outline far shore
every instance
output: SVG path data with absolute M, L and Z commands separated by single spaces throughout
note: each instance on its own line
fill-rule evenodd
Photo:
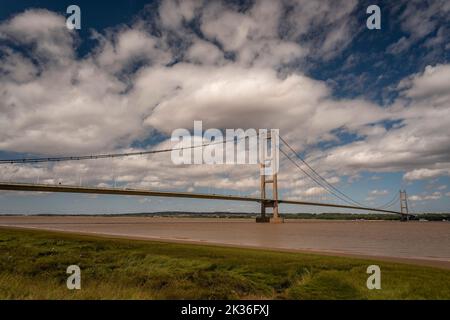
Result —
M 76 217 L 152 217 L 175 218 L 206 218 L 229 219 L 255 219 L 260 213 L 254 213 L 206 212 L 191 212 L 169 211 L 162 212 L 126 213 L 71 213 L 63 214 L 59 213 L 55 214 L 49 213 L 0 213 L 0 217 L 17 216 L 65 217 L 69 216 Z M 354 220 L 397 221 L 402 219 L 399 214 L 362 213 L 361 213 L 286 213 L 281 215 L 286 219 L 291 220 Z M 450 213 L 414 213 L 408 219 L 418 221 L 429 221 L 450 222 Z

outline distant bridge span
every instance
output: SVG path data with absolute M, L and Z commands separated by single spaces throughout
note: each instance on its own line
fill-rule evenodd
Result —
M 19 183 L 0 183 L 0 191 L 17 191 L 40 192 L 67 193 L 100 194 L 157 197 L 187 198 L 217 200 L 242 201 L 262 203 L 260 202 L 270 203 L 276 201 L 272 199 L 263 199 L 255 197 L 248 197 L 228 195 L 210 194 L 164 191 L 156 191 L 141 189 L 119 188 L 112 188 L 84 187 L 64 185 L 27 184 Z M 326 207 L 363 210 L 386 213 L 403 214 L 400 212 L 359 206 L 343 205 L 327 203 L 309 202 L 305 201 L 287 200 L 277 199 L 278 204 L 286 204 L 307 206 Z

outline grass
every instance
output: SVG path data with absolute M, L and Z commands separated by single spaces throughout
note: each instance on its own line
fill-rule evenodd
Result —
M 450 271 L 441 269 L 386 262 L 318 255 L 223 247 L 103 238 L 43 231 L 0 228 L 0 299 L 450 299 Z M 66 286 L 66 268 L 73 263 L 81 267 L 82 290 L 68 290 Z M 375 263 L 381 267 L 381 290 L 368 290 L 366 286 L 366 267 Z

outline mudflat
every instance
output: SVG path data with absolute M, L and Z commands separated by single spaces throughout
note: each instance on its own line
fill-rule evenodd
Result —
M 285 224 L 258 224 L 249 219 L 180 218 L 138 217 L 66 216 L 1 216 L 0 226 L 27 228 L 109 236 L 128 238 L 210 244 L 221 244 L 233 246 L 252 247 L 280 250 L 314 252 L 336 255 L 344 255 L 377 258 L 450 268 L 450 222 L 390 221 L 336 221 L 287 219 Z

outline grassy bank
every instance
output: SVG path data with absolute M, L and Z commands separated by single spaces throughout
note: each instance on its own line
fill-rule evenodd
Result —
M 0 299 L 219 299 L 243 298 L 268 299 L 450 299 L 450 271 L 432 268 L 348 258 L 246 249 L 101 238 L 50 232 L 0 228 Z M 71 291 L 66 288 L 66 267 L 73 264 L 79 265 L 82 271 L 82 289 Z M 366 286 L 366 267 L 374 263 L 381 267 L 382 290 L 368 290 Z

